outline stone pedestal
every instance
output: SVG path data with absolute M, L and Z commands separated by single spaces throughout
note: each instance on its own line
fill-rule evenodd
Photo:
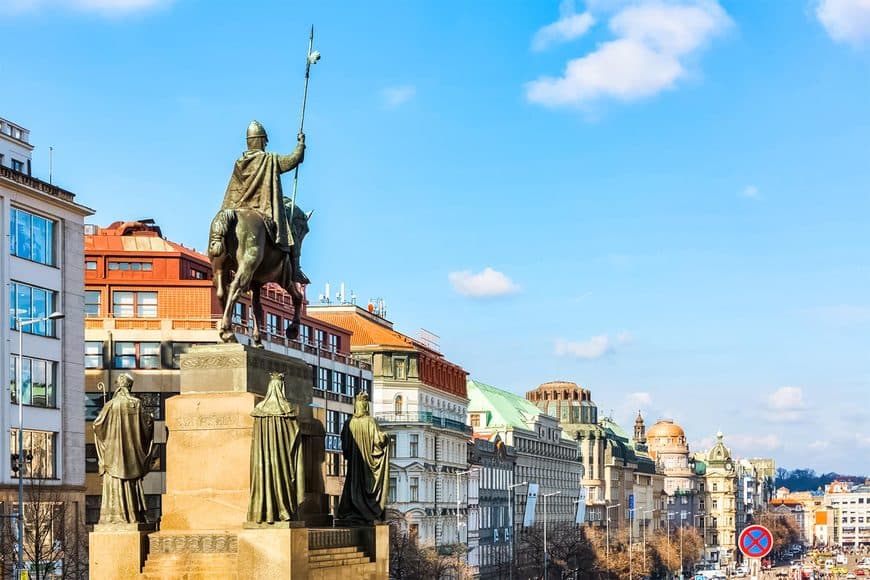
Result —
M 244 529 L 239 533 L 238 562 L 238 573 L 240 578 L 309 578 L 308 529 L 301 527 L 291 527 L 287 528 L 264 528 Z
M 141 530 L 135 525 L 126 526 L 118 525 L 111 525 L 107 526 L 98 524 L 89 535 L 89 577 L 110 580 L 124 580 L 138 577 L 147 553 L 147 537 L 148 531 Z
M 325 496 L 320 464 L 323 460 L 323 428 L 312 416 L 312 378 L 307 363 L 281 354 L 236 344 L 195 346 L 181 358 L 181 394 L 166 400 L 166 424 L 169 434 L 166 450 L 166 492 L 163 496 L 161 531 L 206 530 L 240 530 L 246 518 L 250 486 L 250 451 L 253 423 L 250 413 L 265 393 L 272 371 L 285 374 L 285 395 L 290 402 L 298 406 L 306 467 L 306 497 L 301 509 L 301 517 L 310 524 L 321 525 L 328 521 L 328 500 Z

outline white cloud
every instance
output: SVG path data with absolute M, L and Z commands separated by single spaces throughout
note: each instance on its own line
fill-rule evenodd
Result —
M 733 448 L 735 453 L 743 455 L 752 456 L 762 452 L 767 452 L 776 450 L 782 448 L 782 443 L 778 435 L 772 434 L 760 435 L 735 434 L 731 435 L 726 435 L 724 443 L 730 448 Z
M 641 408 L 639 409 L 649 408 L 652 404 L 652 397 L 650 393 L 646 392 L 635 392 L 629 394 L 627 398 L 630 405 L 634 408 Z
M 550 107 L 569 106 L 581 107 L 602 99 L 610 98 L 625 102 L 633 101 L 648 97 L 670 88 L 687 75 L 687 63 L 714 37 L 719 34 L 731 24 L 731 20 L 716 0 L 686 0 L 678 3 L 647 0 L 622 7 L 609 21 L 609 26 L 616 39 L 603 43 L 586 55 L 569 61 L 561 77 L 542 77 L 526 84 L 526 97 L 530 102 Z
M 772 421 L 779 422 L 793 422 L 802 420 L 806 406 L 804 401 L 802 388 L 791 386 L 785 386 L 778 389 L 765 398 L 765 409 L 767 418 Z
M 587 360 L 592 360 L 600 358 L 614 351 L 616 347 L 625 344 L 631 340 L 631 335 L 627 332 L 623 332 L 612 338 L 607 335 L 597 335 L 583 341 L 572 341 L 561 339 L 555 340 L 555 349 L 554 351 L 557 356 L 567 356 Z
M 571 41 L 585 34 L 595 23 L 594 17 L 588 12 L 576 13 L 573 0 L 564 0 L 560 5 L 560 19 L 538 30 L 532 40 L 532 49 L 536 51 L 542 51 L 556 44 Z
M 870 0 L 820 0 L 816 9 L 816 16 L 833 40 L 857 47 L 863 46 L 870 38 Z
M 169 5 L 174 0 L 9 0 L 4 2 L 3 12 L 21 13 L 35 11 L 45 8 L 51 8 L 70 9 L 83 12 L 95 12 L 107 15 L 119 15 L 152 9 Z
M 518 292 L 520 288 L 506 275 L 487 266 L 482 272 L 474 273 L 469 270 L 448 273 L 448 280 L 456 291 L 461 295 L 477 298 L 483 298 L 501 296 Z
M 760 199 L 761 195 L 758 187 L 754 185 L 748 185 L 740 192 L 740 196 L 744 198 L 756 200 L 756 199 Z
M 382 96 L 385 104 L 389 107 L 397 107 L 403 105 L 416 95 L 416 88 L 412 85 L 401 85 L 399 86 L 388 87 L 382 90 Z

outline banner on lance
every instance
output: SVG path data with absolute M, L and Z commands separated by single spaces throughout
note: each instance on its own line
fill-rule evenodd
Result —
M 581 486 L 579 492 L 576 516 L 575 520 L 576 524 L 581 525 L 585 521 L 586 505 L 588 491 L 587 488 Z
M 523 527 L 530 527 L 534 525 L 535 521 L 535 513 L 539 487 L 538 483 L 529 483 L 528 488 L 523 523 Z

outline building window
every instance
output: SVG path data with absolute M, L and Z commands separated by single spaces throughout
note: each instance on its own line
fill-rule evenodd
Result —
M 419 501 L 419 477 L 410 477 L 409 494 L 409 501 L 414 502 Z
M 328 338 L 329 342 L 329 349 L 333 352 L 338 352 L 340 347 L 340 337 L 337 335 L 329 334 Z
M 84 367 L 90 369 L 99 369 L 104 368 L 103 353 L 103 343 L 98 341 L 85 341 L 85 348 Z
M 337 371 L 332 371 L 332 391 L 335 393 L 342 393 L 344 386 L 344 373 Z
M 95 271 L 97 268 L 97 262 L 95 261 L 88 260 L 85 264 L 86 268 L 85 269 L 89 271 Z
M 472 414 L 470 419 L 470 423 L 472 427 L 479 427 L 480 425 L 480 415 L 478 414 Z
M 12 208 L 10 214 L 11 219 L 10 228 L 11 239 L 10 248 L 11 254 L 29 260 L 48 265 L 54 265 L 54 240 L 55 222 L 20 209 Z
M 303 324 L 304 325 L 300 325 L 300 329 L 299 340 L 304 344 L 309 344 L 310 340 L 311 331 L 311 327 Z
M 234 304 L 231 320 L 232 324 L 243 324 L 245 317 L 245 312 L 244 305 L 238 302 Z
M 23 471 L 24 477 L 47 479 L 55 479 L 55 433 L 49 432 L 23 430 L 23 446 L 25 457 Z M 18 443 L 18 430 L 13 427 L 10 431 L 10 451 L 13 457 L 13 468 L 12 475 L 16 478 L 20 475 L 17 462 L 19 450 Z
M 11 159 L 11 168 L 15 171 L 19 172 L 23 172 L 24 171 L 23 167 L 24 165 L 22 161 L 12 158 Z
M 266 329 L 268 334 L 276 335 L 280 332 L 281 320 L 279 316 L 275 314 L 271 313 L 266 313 Z
M 86 473 L 98 473 L 99 469 L 99 461 L 95 444 L 85 444 L 85 461 Z
M 396 501 L 397 478 L 391 477 L 389 479 L 389 483 L 387 503 L 395 503 Z
M 395 414 L 400 415 L 403 413 L 403 398 L 401 394 L 397 394 L 394 400 L 394 410 Z
M 116 342 L 114 356 L 114 368 L 119 369 L 155 369 L 160 368 L 160 343 L 156 342 Z
M 345 395 L 350 396 L 354 396 L 357 390 L 358 378 L 356 375 L 346 375 L 345 388 Z
M 327 413 L 327 426 L 326 424 L 327 433 L 335 434 L 339 433 L 339 411 L 328 410 Z
M 330 382 L 330 370 L 326 368 L 321 367 L 318 371 L 319 379 L 319 383 L 318 385 L 319 389 L 324 391 L 328 390 Z
M 85 421 L 94 421 L 97 417 L 104 403 L 104 395 L 101 393 L 86 392 L 85 395 Z
M 108 264 L 108 269 L 112 271 L 153 271 L 153 266 L 151 262 L 126 262 L 110 261 Z
M 21 391 L 23 404 L 32 406 L 52 408 L 56 407 L 56 374 L 57 362 L 27 357 L 22 357 L 21 363 L 22 367 L 22 378 Z M 10 387 L 13 403 L 17 403 L 18 383 L 17 376 L 19 356 L 10 354 Z
M 361 378 L 361 390 L 367 393 L 371 398 L 371 379 Z
M 161 518 L 162 504 L 162 496 L 159 494 L 145 494 L 146 516 L 147 521 L 152 522 L 156 522 Z
M 409 457 L 418 457 L 419 445 L 419 434 L 411 434 L 409 440 Z
M 393 361 L 394 371 L 394 375 L 395 379 L 400 380 L 405 380 L 406 376 L 406 359 L 402 357 L 403 358 L 394 358 Z
M 10 287 L 10 329 L 16 329 L 16 317 L 25 320 L 45 317 L 54 312 L 56 292 L 49 290 L 16 282 L 11 282 Z M 38 323 L 26 325 L 21 329 L 26 333 L 50 337 L 55 337 L 55 321 L 47 320 Z
M 95 291 L 87 290 L 85 293 L 85 297 L 84 312 L 86 317 L 99 317 L 100 315 L 101 291 Z
M 113 317 L 157 317 L 157 292 L 143 292 L 115 291 L 113 294 Z
M 100 514 L 101 504 L 101 495 L 87 495 L 85 498 L 86 502 L 85 503 L 85 523 L 88 525 L 94 525 L 98 523 Z
M 319 348 L 324 348 L 325 344 L 325 332 L 320 329 L 315 329 L 315 345 Z

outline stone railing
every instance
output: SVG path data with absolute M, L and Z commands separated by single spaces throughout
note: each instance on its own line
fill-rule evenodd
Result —
M 356 547 L 360 547 L 369 555 L 374 555 L 374 537 L 373 528 L 361 527 L 359 528 L 310 528 L 308 534 L 309 550 L 330 549 L 335 548 Z
M 75 195 L 68 191 L 28 175 L 4 166 L 0 166 L 0 177 L 5 178 L 25 186 L 53 196 L 68 202 L 74 202 Z

